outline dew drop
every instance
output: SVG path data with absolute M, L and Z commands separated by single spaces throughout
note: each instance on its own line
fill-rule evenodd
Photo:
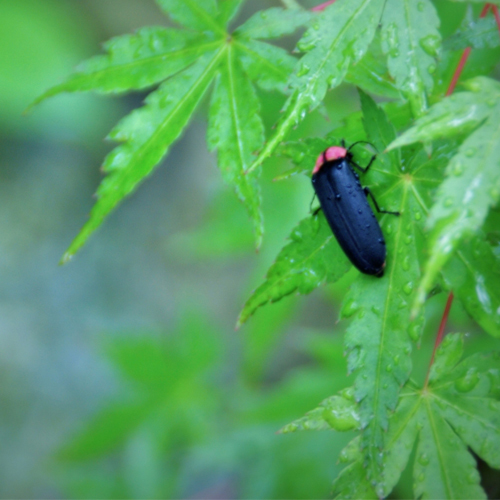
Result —
M 476 154 L 477 150 L 475 147 L 471 147 L 466 150 L 464 154 L 465 154 L 466 157 L 470 158 L 474 156 Z
M 472 391 L 479 381 L 479 376 L 477 372 L 477 367 L 472 367 L 467 370 L 465 375 L 455 381 L 455 386 L 456 390 L 463 393 Z
M 410 295 L 412 292 L 414 287 L 413 282 L 408 282 L 403 286 L 403 290 L 406 295 Z
M 421 47 L 428 55 L 433 56 L 437 55 L 438 49 L 440 42 L 440 37 L 433 35 L 429 35 L 421 39 L 419 43 Z M 434 69 L 435 71 L 435 66 Z
M 315 41 L 311 40 L 312 39 L 308 39 L 300 42 L 297 44 L 297 48 L 302 52 L 307 52 L 315 48 L 316 44 Z
M 416 342 L 420 339 L 421 331 L 421 325 L 413 323 L 409 326 L 408 333 L 410 338 L 415 342 Z
M 389 363 L 386 367 L 386 373 L 387 371 L 389 373 L 393 371 L 393 366 L 390 364 Z
M 426 453 L 422 453 L 418 458 L 418 462 L 423 466 L 427 466 L 429 464 L 430 460 L 427 454 Z
M 429 65 L 427 69 L 428 73 L 432 75 L 433 74 L 435 73 L 436 69 L 436 65 L 432 64 L 430 65 Z
M 302 64 L 300 68 L 299 68 L 297 72 L 297 76 L 300 77 L 304 76 L 308 74 L 310 70 L 310 67 L 305 64 Z
M 460 162 L 458 161 L 453 164 L 452 169 L 453 174 L 458 177 L 462 175 L 464 171 L 464 165 Z
M 355 314 L 360 308 L 359 304 L 353 299 L 349 299 L 342 308 L 341 313 L 342 317 L 348 318 Z
M 425 7 L 425 6 L 424 2 L 418 2 L 417 4 L 417 8 L 420 12 L 424 11 Z
M 402 267 L 404 271 L 408 271 L 410 268 L 410 260 L 409 256 L 406 256 L 403 261 L 402 263 Z
M 417 221 L 421 220 L 422 216 L 421 212 L 420 211 L 416 211 L 414 215 L 416 221 L 417 219 Z
M 443 205 L 446 207 L 450 207 L 454 205 L 454 199 L 452 197 L 448 197 L 444 199 Z

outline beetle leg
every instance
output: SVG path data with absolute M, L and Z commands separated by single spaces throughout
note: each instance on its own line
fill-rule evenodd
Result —
M 363 188 L 363 189 L 367 197 L 370 196 L 378 212 L 381 213 L 390 214 L 399 216 L 400 214 L 401 213 L 397 212 L 388 211 L 380 209 L 380 208 L 374 196 L 368 187 Z
M 312 206 L 314 201 L 316 197 L 316 194 L 314 194 L 310 204 L 310 211 L 311 211 L 313 216 L 316 216 L 317 214 L 321 209 L 321 207 L 319 207 L 313 211 Z
M 369 169 L 375 160 L 377 156 L 375 153 L 371 158 L 367 166 L 366 167 L 362 167 L 353 161 L 351 160 L 350 159 L 349 163 L 359 169 L 361 172 L 366 173 Z

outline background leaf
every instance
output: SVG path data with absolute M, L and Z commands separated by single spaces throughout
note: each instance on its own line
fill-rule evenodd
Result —
M 263 233 L 263 218 L 260 206 L 260 190 L 257 180 L 258 171 L 247 175 L 246 172 L 253 159 L 253 152 L 259 149 L 263 143 L 264 137 L 263 125 L 260 115 L 260 104 L 253 87 L 238 64 L 231 47 L 228 47 L 223 65 L 213 94 L 210 110 L 210 120 L 208 134 L 208 143 L 211 150 L 218 149 L 218 165 L 227 183 L 234 187 L 239 198 L 245 205 L 253 222 L 256 236 L 257 248 L 261 245 Z
M 186 27 L 201 31 L 208 30 L 223 35 L 225 30 L 216 22 L 217 6 L 216 0 L 208 0 L 201 2 L 194 0 L 156 0 L 157 3 L 164 12 L 175 21 Z
M 340 432 L 352 430 L 358 428 L 359 424 L 359 417 L 352 389 L 345 389 L 338 395 L 332 396 L 323 401 L 318 407 L 310 411 L 303 417 L 288 424 L 279 431 L 282 433 L 287 433 L 305 430 L 320 430 L 333 429 Z
M 484 234 L 480 234 L 462 242 L 454 255 L 445 266 L 442 273 L 444 281 L 448 289 L 452 290 L 456 297 L 460 300 L 471 317 L 486 331 L 494 337 L 500 337 L 500 291 L 498 285 L 500 277 L 500 262 L 490 246 L 485 240 Z
M 442 47 L 447 50 L 462 50 L 468 47 L 476 49 L 489 48 L 494 48 L 500 46 L 500 41 L 497 24 L 493 16 L 490 16 L 476 20 L 478 21 L 471 23 L 460 29 L 456 33 L 445 40 Z
M 214 49 L 219 43 L 208 37 L 184 31 L 154 27 L 141 28 L 135 35 L 127 35 L 114 38 L 104 44 L 107 55 L 93 57 L 79 66 L 76 73 L 65 82 L 50 89 L 36 99 L 33 105 L 62 92 L 95 91 L 106 93 L 117 93 L 132 90 L 138 90 L 158 83 L 190 65 L 206 52 Z
M 63 257 L 63 262 L 68 260 L 85 242 L 92 232 L 99 226 L 106 215 L 126 196 L 132 192 L 145 176 L 149 175 L 168 150 L 173 141 L 178 138 L 205 92 L 213 78 L 223 51 L 205 56 L 194 65 L 166 82 L 146 99 L 146 106 L 125 118 L 110 134 L 111 139 L 126 143 L 110 153 L 106 159 L 103 168 L 108 175 L 102 182 L 97 192 L 98 199 L 91 212 L 89 220 L 72 243 Z
M 417 301 L 417 307 L 424 299 L 425 292 L 429 290 L 436 275 L 452 254 L 461 240 L 474 234 L 476 230 L 482 226 L 491 206 L 497 203 L 500 196 L 500 178 L 497 167 L 497 159 L 500 152 L 498 145 L 500 138 L 500 122 L 498 118 L 500 107 L 492 109 L 492 116 L 460 146 L 458 153 L 451 161 L 447 168 L 447 178 L 438 190 L 438 201 L 431 210 L 428 226 L 433 229 L 430 236 L 431 256 L 427 264 L 425 273 L 420 286 Z
M 291 242 L 282 249 L 276 260 L 267 273 L 265 282 L 258 287 L 246 303 L 238 319 L 238 325 L 242 324 L 261 306 L 269 302 L 276 302 L 285 296 L 295 292 L 307 294 L 323 283 L 336 281 L 350 268 L 350 264 L 334 237 L 321 211 L 317 216 L 305 218 L 293 231 L 290 236 Z
M 233 18 L 237 16 L 238 12 L 246 0 L 218 0 L 218 5 L 219 15 L 221 20 L 221 24 L 225 25 L 230 22 Z
M 409 0 L 387 0 L 382 20 L 382 49 L 387 54 L 389 71 L 403 95 L 409 101 L 415 116 L 420 116 L 427 107 L 427 98 L 426 94 L 432 90 L 433 84 L 432 74 L 436 71 L 436 60 L 441 42 L 441 36 L 438 30 L 439 26 L 439 19 L 431 0 L 424 0 L 417 2 Z
M 387 65 L 381 48 L 380 37 L 377 32 L 373 41 L 362 59 L 350 67 L 345 77 L 346 81 L 364 89 L 367 92 L 397 100 L 401 99 L 401 94 L 389 73 Z
M 270 139 L 251 168 L 255 168 L 272 153 L 290 130 L 304 118 L 306 112 L 316 108 L 324 97 L 328 88 L 333 88 L 340 84 L 347 72 L 349 65 L 361 59 L 373 37 L 382 12 L 384 1 L 355 0 L 350 2 L 340 2 L 332 4 L 320 14 L 298 43 L 299 50 L 308 52 L 299 62 L 290 80 L 290 86 L 294 92 L 286 104 L 283 116 L 277 125 L 275 133 Z
M 265 39 L 278 38 L 284 35 L 291 34 L 298 28 L 308 23 L 315 16 L 308 11 L 299 9 L 285 9 L 277 7 L 257 12 L 234 31 L 236 36 L 257 39 Z
M 296 63 L 296 59 L 289 55 L 287 51 L 279 47 L 255 40 L 235 38 L 234 45 L 241 63 L 251 80 L 264 90 L 269 91 L 275 90 L 282 93 L 287 92 L 287 83 L 289 75 Z
M 382 494 L 387 495 L 397 481 L 410 456 L 414 440 L 418 440 L 414 464 L 414 495 L 425 498 L 487 498 L 481 486 L 474 458 L 466 446 L 471 446 L 477 453 L 498 468 L 498 453 L 491 454 L 500 435 L 500 423 L 498 417 L 498 402 L 492 399 L 490 374 L 498 372 L 498 355 L 476 354 L 459 362 L 463 347 L 463 336 L 459 334 L 449 334 L 438 349 L 429 385 L 425 390 L 418 389 L 412 384 L 405 390 L 391 422 L 387 438 L 388 451 L 385 457 L 386 482 Z M 487 433 L 493 441 L 484 440 Z

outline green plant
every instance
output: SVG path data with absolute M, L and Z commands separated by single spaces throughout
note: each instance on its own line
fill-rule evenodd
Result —
M 426 498 L 484 498 L 471 449 L 493 468 L 500 468 L 500 362 L 495 352 L 463 357 L 463 334 L 449 335 L 439 347 L 423 385 L 412 379 L 412 347 L 420 341 L 425 321 L 424 306 L 431 291 L 450 290 L 480 327 L 494 338 L 500 337 L 500 315 L 498 225 L 500 135 L 500 84 L 488 77 L 497 62 L 499 41 L 491 35 L 493 21 L 485 19 L 469 30 L 470 11 L 465 12 L 464 24 L 443 42 L 438 7 L 445 14 L 452 8 L 427 0 L 338 0 L 317 13 L 307 12 L 294 2 L 257 13 L 233 31 L 226 29 L 243 0 L 203 1 L 157 0 L 158 5 L 183 29 L 144 28 L 136 34 L 111 40 L 106 46 L 107 54 L 87 61 L 68 81 L 47 91 L 38 101 L 62 92 L 87 91 L 117 93 L 160 85 L 146 99 L 146 106 L 128 115 L 109 135 L 121 144 L 104 160 L 104 180 L 89 220 L 63 257 L 65 261 L 79 249 L 112 209 L 157 166 L 189 121 L 204 95 L 213 87 L 209 113 L 208 145 L 217 152 L 220 171 L 244 204 L 253 222 L 257 249 L 261 245 L 263 230 L 258 179 L 262 162 L 275 153 L 287 157 L 296 165 L 279 178 L 310 172 L 319 153 L 333 143 L 369 140 L 381 153 L 367 178 L 384 206 L 402 213 L 399 218 L 381 218 L 388 249 L 387 271 L 382 279 L 358 275 L 343 300 L 342 317 L 350 320 L 345 339 L 349 371 L 356 374 L 354 386 L 329 399 L 305 417 L 282 429 L 287 432 L 305 429 L 357 430 L 359 434 L 340 456 L 346 467 L 334 482 L 338 498 L 383 498 L 392 491 L 415 446 L 414 496 Z M 335 282 L 351 268 L 320 213 L 298 223 L 263 283 L 248 300 L 237 322 L 242 325 L 260 307 L 295 292 L 306 295 L 321 284 Z M 325 137 L 289 141 L 291 130 L 323 102 L 327 91 L 347 81 L 358 86 L 361 108 Z M 266 142 L 256 85 L 265 90 L 287 94 L 283 113 Z M 463 47 L 484 48 L 480 59 L 469 62 L 464 90 L 443 99 Z M 303 55 L 298 61 L 282 48 L 260 41 L 282 37 L 305 25 L 307 29 L 296 46 Z M 369 94 L 391 101 L 378 105 Z

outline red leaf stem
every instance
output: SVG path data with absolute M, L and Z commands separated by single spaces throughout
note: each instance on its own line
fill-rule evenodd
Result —
M 325 9 L 327 7 L 335 2 L 337 0 L 330 0 L 310 9 L 313 11 L 321 11 Z

